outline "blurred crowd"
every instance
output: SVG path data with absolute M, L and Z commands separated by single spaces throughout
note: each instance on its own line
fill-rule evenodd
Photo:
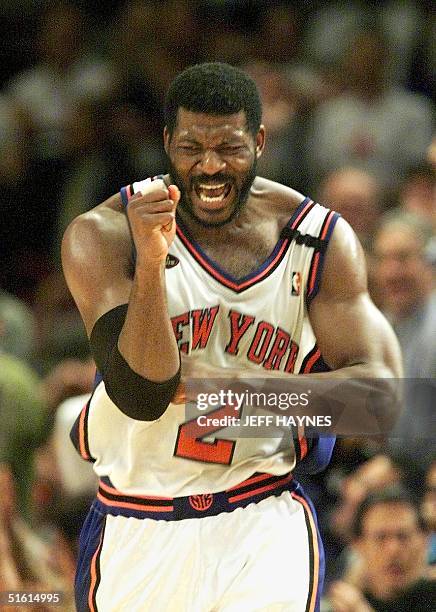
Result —
M 127 184 L 166 170 L 162 141 L 162 103 L 168 83 L 184 66 L 201 61 L 225 61 L 242 67 L 256 80 L 262 97 L 268 146 L 258 165 L 259 174 L 291 186 L 338 211 L 353 225 L 366 253 L 371 296 L 393 325 L 403 350 L 405 373 L 405 407 L 389 439 L 339 439 L 329 469 L 319 476 L 301 477 L 318 510 L 327 556 L 325 610 L 336 612 L 435 610 L 436 516 L 435 390 L 436 358 L 436 186 L 435 76 L 436 59 L 436 27 L 431 2 L 406 0 L 332 2 L 256 0 L 137 0 L 73 1 L 16 0 L 2 3 L 0 10 L 2 69 L 0 80 L 0 180 L 2 216 L 0 243 L 0 591 L 26 588 L 64 591 L 63 610 L 73 609 L 71 598 L 78 531 L 96 487 L 93 473 L 74 453 L 68 439 L 69 429 L 92 390 L 94 368 L 84 330 L 60 270 L 60 242 L 68 222 Z

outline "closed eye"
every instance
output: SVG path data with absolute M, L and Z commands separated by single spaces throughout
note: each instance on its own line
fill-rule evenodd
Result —
M 230 145 L 219 148 L 220 152 L 224 154 L 231 154 L 229 155 L 240 153 L 246 147 L 239 145 L 235 145 L 231 146 Z
M 184 153 L 191 154 L 196 154 L 200 152 L 201 151 L 200 147 L 193 145 L 181 145 L 177 146 L 178 150 Z

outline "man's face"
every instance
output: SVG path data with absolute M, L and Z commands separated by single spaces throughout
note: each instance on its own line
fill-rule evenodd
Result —
M 357 547 L 363 559 L 368 582 L 368 590 L 375 596 L 381 599 L 387 600 L 394 597 L 422 576 L 425 566 L 426 538 L 423 532 L 418 528 L 416 510 L 407 503 L 398 502 L 377 504 L 369 509 L 363 519 L 363 525 L 362 534 L 357 543 Z
M 263 149 L 264 141 L 264 132 L 262 127 L 255 139 L 247 128 L 245 115 L 243 111 L 236 114 L 215 116 L 207 114 L 195 113 L 179 108 L 177 124 L 171 137 L 166 129 L 164 133 L 164 142 L 169 164 L 169 171 L 171 178 L 181 191 L 181 207 L 204 226 L 219 226 L 229 221 L 240 211 L 248 197 L 250 189 L 256 174 L 256 162 Z
M 364 239 L 373 231 L 379 215 L 378 204 L 378 187 L 374 178 L 362 171 L 350 168 L 334 172 L 327 178 L 322 187 L 320 200 L 342 215 L 350 224 L 359 237 Z
M 376 259 L 375 278 L 380 290 L 382 308 L 391 313 L 398 319 L 409 316 L 413 310 L 422 304 L 431 289 L 431 271 L 425 262 L 422 253 L 422 245 L 413 231 L 405 226 L 386 227 L 380 233 L 375 240 L 374 251 Z

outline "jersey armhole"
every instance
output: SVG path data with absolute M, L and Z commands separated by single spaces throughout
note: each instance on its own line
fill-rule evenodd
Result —
M 339 213 L 329 210 L 326 215 L 322 224 L 319 234 L 319 241 L 322 245 L 322 248 L 315 248 L 310 265 L 308 277 L 308 282 L 306 288 L 306 303 L 308 307 L 310 303 L 318 293 L 320 286 L 322 273 L 327 247 L 337 221 L 340 217 Z

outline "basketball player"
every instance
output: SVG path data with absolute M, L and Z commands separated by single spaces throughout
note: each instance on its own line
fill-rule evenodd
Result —
M 82 316 L 100 374 L 93 395 L 73 428 L 72 437 L 82 457 L 93 462 L 100 479 L 99 492 L 82 531 L 76 585 L 77 610 L 125 611 L 228 612 L 262 610 L 317 611 L 323 578 L 323 553 L 312 506 L 291 474 L 298 461 L 307 471 L 319 471 L 328 463 L 334 442 L 329 438 L 306 440 L 291 436 L 231 439 L 224 428 L 212 427 L 193 436 L 185 415 L 181 377 L 187 373 L 200 378 L 211 372 L 224 376 L 252 373 L 253 377 L 280 376 L 292 382 L 297 374 L 320 377 L 398 377 L 400 368 L 397 345 L 390 327 L 368 298 L 363 253 L 350 227 L 338 215 L 289 188 L 256 176 L 256 163 L 266 144 L 259 97 L 254 83 L 242 72 L 225 64 L 197 64 L 178 75 L 166 95 L 164 142 L 170 174 L 132 184 L 71 224 L 63 240 L 63 262 L 66 278 Z

